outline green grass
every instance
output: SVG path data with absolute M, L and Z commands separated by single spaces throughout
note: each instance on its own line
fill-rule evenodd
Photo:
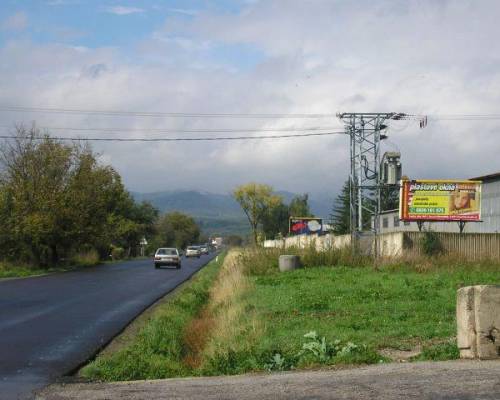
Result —
M 170 301 L 159 306 L 154 312 L 151 318 L 131 340 L 128 344 L 117 351 L 99 356 L 80 371 L 80 375 L 89 379 L 109 381 L 118 380 L 153 379 L 177 376 L 185 376 L 195 374 L 183 361 L 186 354 L 183 337 L 186 327 L 200 311 L 207 301 L 210 287 L 216 277 L 224 257 L 218 256 L 218 262 L 214 260 L 194 276 L 188 284 L 181 288 L 178 294 Z
M 376 268 L 370 266 L 365 258 L 352 259 L 344 252 L 333 252 L 329 254 L 320 254 L 313 251 L 294 251 L 302 254 L 306 268 L 286 273 L 277 272 L 278 250 L 248 252 L 240 259 L 251 280 L 253 289 L 246 297 L 247 306 L 265 328 L 252 349 L 240 353 L 221 350 L 220 357 L 213 360 L 207 374 L 230 374 L 262 369 L 277 369 L 304 368 L 323 365 L 373 363 L 388 361 L 377 352 L 386 348 L 408 351 L 420 346 L 423 352 L 414 360 L 438 360 L 455 359 L 459 356 L 455 338 L 456 332 L 455 307 L 457 289 L 462 286 L 478 284 L 498 284 L 500 280 L 500 268 L 490 263 L 479 263 L 453 262 L 449 259 L 427 259 L 404 261 Z M 317 332 L 319 344 L 324 336 L 326 350 L 322 356 L 309 353 L 307 358 L 300 352 L 307 341 L 303 335 L 312 331 Z M 341 348 L 350 342 L 357 346 L 356 351 L 346 352 L 328 351 L 338 343 Z M 318 260 L 331 266 L 313 267 Z M 341 267 L 341 263 L 352 264 Z
M 31 276 L 42 275 L 55 272 L 60 272 L 65 270 L 62 268 L 47 268 L 49 269 L 34 268 L 27 266 L 13 266 L 2 264 L 0 267 L 0 279 L 5 278 L 27 277 Z
M 337 251 L 324 254 L 309 250 L 301 251 L 294 249 L 286 251 L 301 253 L 305 268 L 280 274 L 277 267 L 280 251 L 246 250 L 237 259 L 237 264 L 226 268 L 225 273 L 242 270 L 249 283 L 242 286 L 244 291 L 230 297 L 231 301 L 205 307 L 212 287 L 212 302 L 216 293 L 228 295 L 229 286 L 215 280 L 220 266 L 212 264 L 200 272 L 195 280 L 154 316 L 129 346 L 110 355 L 99 357 L 83 370 L 83 375 L 91 379 L 110 380 L 145 379 L 184 376 L 236 374 L 255 371 L 274 371 L 351 364 L 367 364 L 391 361 L 379 354 L 382 349 L 408 350 L 423 349 L 413 360 L 448 360 L 457 358 L 455 309 L 457 289 L 462 286 L 480 284 L 498 284 L 500 280 L 500 266 L 490 262 L 470 263 L 444 258 L 402 260 L 374 268 L 368 259 Z M 187 362 L 186 328 L 199 318 L 201 309 L 204 320 L 214 324 L 213 330 L 201 333 L 206 336 L 199 363 L 190 367 Z M 230 330 L 236 335 L 223 335 Z
M 100 260 L 98 254 L 92 251 L 88 252 L 79 253 L 72 257 L 70 261 L 57 267 L 51 267 L 43 268 L 24 265 L 18 265 L 10 263 L 4 263 L 0 264 L 0 279 L 7 278 L 18 278 L 44 275 L 52 273 L 70 271 L 82 268 L 105 264 L 113 264 L 119 262 L 131 260 L 130 259 L 110 260 Z M 144 259 L 148 257 L 137 257 L 134 259 Z

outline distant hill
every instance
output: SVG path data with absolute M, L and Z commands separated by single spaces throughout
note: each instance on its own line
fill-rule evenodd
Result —
M 149 193 L 132 192 L 133 197 L 138 201 L 148 201 L 162 212 L 180 211 L 192 215 L 199 224 L 204 232 L 208 234 L 216 234 L 223 235 L 232 234 L 247 235 L 249 232 L 248 222 L 245 215 L 236 201 L 228 194 L 216 194 L 191 190 L 189 191 L 168 191 Z M 315 197 L 310 197 L 309 201 L 312 211 L 315 215 L 327 218 L 330 212 L 331 207 L 331 203 L 326 196 L 319 196 Z M 287 204 L 296 194 L 284 191 L 278 192 L 283 198 Z

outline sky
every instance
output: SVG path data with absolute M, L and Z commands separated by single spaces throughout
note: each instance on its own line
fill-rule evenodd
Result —
M 392 121 L 381 151 L 400 151 L 404 174 L 412 178 L 462 179 L 500 171 L 500 118 L 484 120 L 443 119 L 444 115 L 500 114 L 500 24 L 496 23 L 500 10 L 499 1 L 419 0 L 358 0 L 354 1 L 322 0 L 163 0 L 139 1 L 89 0 L 2 0 L 0 10 L 0 133 L 12 132 L 16 124 L 36 124 L 57 136 L 104 137 L 205 137 L 217 134 L 185 132 L 160 133 L 155 130 L 222 130 L 227 137 L 234 130 L 251 130 L 244 135 L 273 135 L 269 130 L 320 128 L 342 132 L 343 124 L 334 116 L 338 112 L 403 112 L 430 116 L 428 126 L 421 130 L 417 121 Z M 251 181 L 270 184 L 277 190 L 335 196 L 349 173 L 349 137 L 340 135 L 252 141 L 121 143 L 92 143 L 102 162 L 116 167 L 129 190 L 145 192 L 192 189 L 227 194 L 237 185 Z M 129 111 L 126 116 L 1 111 L 4 106 Z M 273 118 L 136 116 L 130 112 L 239 114 L 281 114 Z M 286 118 L 283 114 L 328 114 L 320 118 Z

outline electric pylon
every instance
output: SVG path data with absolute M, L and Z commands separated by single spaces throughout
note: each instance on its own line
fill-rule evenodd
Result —
M 345 125 L 346 132 L 350 137 L 350 227 L 351 233 L 357 237 L 364 231 L 370 231 L 376 234 L 379 230 L 379 220 L 381 192 L 380 169 L 380 142 L 387 137 L 381 132 L 388 127 L 386 123 L 390 120 L 398 120 L 419 119 L 421 128 L 425 127 L 427 121 L 426 117 L 419 116 L 402 113 L 340 113 L 336 116 L 343 121 Z M 373 216 L 373 226 L 370 224 Z

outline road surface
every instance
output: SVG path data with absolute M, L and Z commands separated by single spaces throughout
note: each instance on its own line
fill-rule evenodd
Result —
M 155 269 L 151 260 L 128 261 L 69 272 L 30 278 L 0 281 L 0 400 L 30 399 L 34 389 L 38 389 L 75 369 L 91 357 L 117 334 L 135 317 L 150 305 L 187 279 L 216 255 L 204 255 L 199 259 L 184 259 L 181 270 L 170 268 Z
M 500 400 L 500 361 L 450 361 L 448 362 L 420 362 L 400 364 L 396 363 L 370 366 L 353 369 L 334 371 L 312 371 L 271 374 L 247 375 L 231 377 L 217 377 L 130 382 L 52 385 L 39 394 L 37 400 L 163 400 L 167 399 L 212 400 L 232 399 L 245 400 L 261 399 L 280 400 L 309 400 L 313 399 L 346 400 Z

